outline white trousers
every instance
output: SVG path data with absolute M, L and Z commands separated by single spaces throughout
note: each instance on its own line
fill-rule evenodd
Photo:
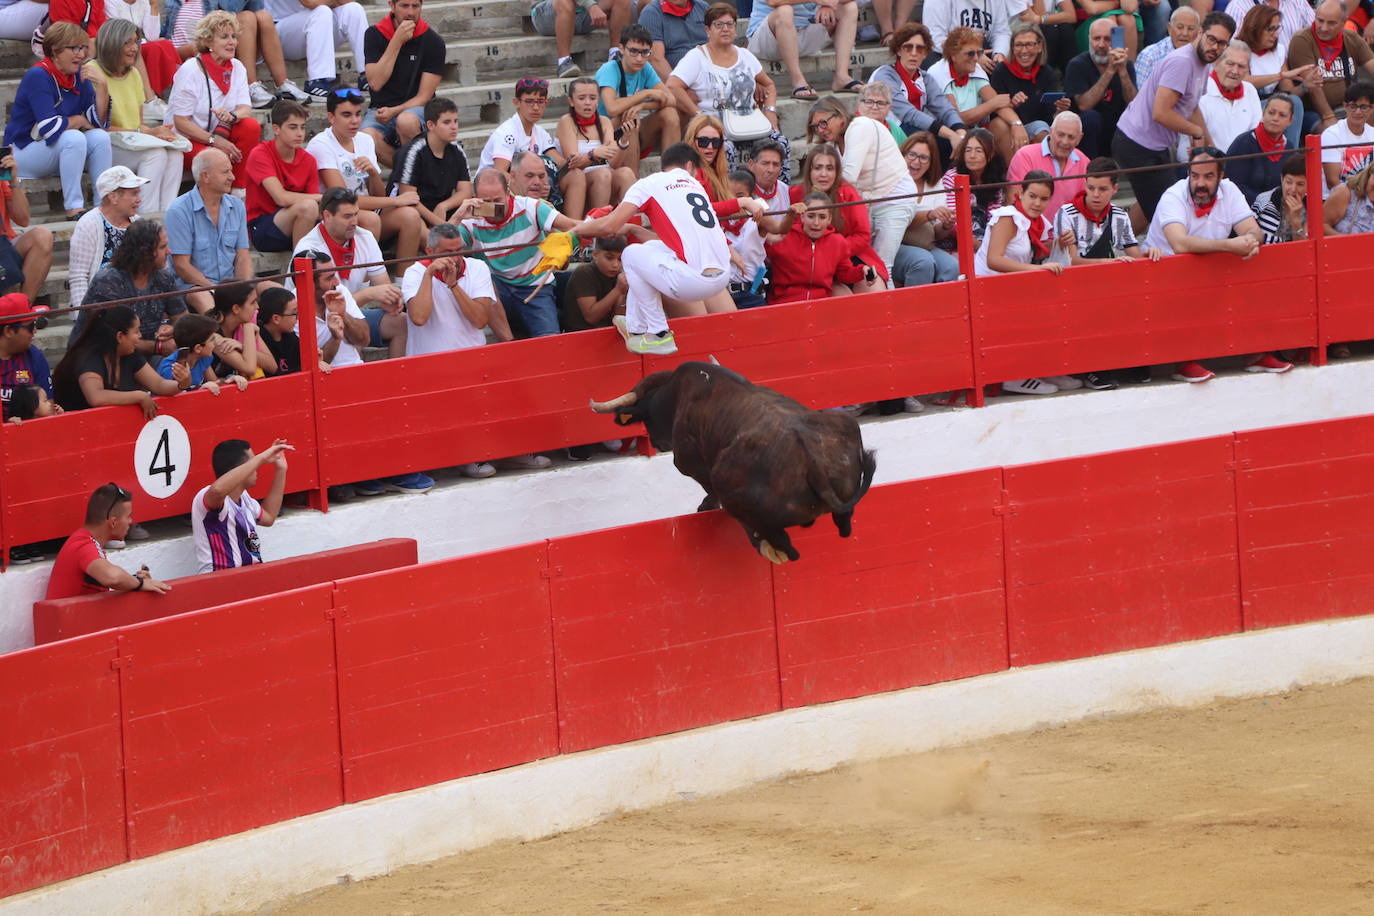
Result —
M 628 291 L 626 298 L 626 329 L 631 334 L 656 333 L 669 329 L 662 301 L 663 296 L 684 301 L 702 300 L 716 294 L 725 288 L 729 280 L 729 271 L 722 268 L 716 276 L 706 277 L 698 270 L 681 261 L 667 245 L 658 239 L 644 243 L 626 246 L 622 254 L 622 266 L 627 276 Z
M 886 267 L 890 278 L 894 276 L 894 263 L 906 230 L 914 216 L 918 206 L 917 198 L 873 204 L 869 207 L 873 248 Z M 893 193 L 903 193 L 904 189 L 899 189 Z M 915 193 L 914 186 L 911 193 Z
M 353 52 L 357 72 L 361 75 L 364 71 L 364 34 L 368 26 L 366 14 L 360 3 L 350 2 L 335 8 L 320 6 L 295 13 L 276 22 L 285 57 L 292 60 L 307 59 L 307 80 L 327 79 L 332 80 L 337 76 L 335 53 L 339 44 L 347 44 Z
M 0 38 L 13 40 L 30 41 L 36 28 L 49 11 L 48 3 L 38 3 L 31 0 L 16 0 L 18 1 L 0 10 Z
M 172 201 L 178 196 L 183 173 L 183 154 L 175 150 L 162 148 L 136 152 L 112 147 L 112 161 L 114 165 L 127 167 L 140 177 L 149 179 L 149 183 L 142 187 L 141 199 L 138 214 L 145 215 L 163 212 Z

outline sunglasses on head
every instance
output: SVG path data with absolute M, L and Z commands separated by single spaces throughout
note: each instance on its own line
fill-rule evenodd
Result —
M 515 85 L 515 91 L 517 95 L 527 91 L 532 90 L 547 92 L 549 85 L 548 80 L 539 78 L 527 78 L 520 78 Z
M 698 147 L 704 149 L 712 148 L 717 149 L 722 149 L 725 140 L 721 137 L 707 137 L 699 136 L 695 138 L 695 142 Z
M 361 101 L 363 97 L 362 92 L 355 88 L 342 88 L 333 90 L 333 95 L 342 99 L 354 101 Z
M 114 488 L 114 493 L 104 515 L 107 520 L 111 517 L 115 507 L 122 502 L 129 501 L 132 499 L 132 494 L 115 483 L 111 481 L 106 485 Z

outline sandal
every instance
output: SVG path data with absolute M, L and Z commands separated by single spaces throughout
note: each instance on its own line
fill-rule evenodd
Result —
M 803 85 L 793 89 L 790 96 L 794 99 L 808 101 L 814 101 L 818 99 L 818 95 L 814 89 L 808 85 Z
M 853 79 L 841 88 L 832 89 L 832 92 L 846 94 L 857 94 L 861 92 L 865 84 L 861 80 Z

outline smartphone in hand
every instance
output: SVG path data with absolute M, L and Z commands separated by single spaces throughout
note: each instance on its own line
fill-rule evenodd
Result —
M 1125 49 L 1125 29 L 1121 26 L 1113 26 L 1110 32 L 1110 41 L 1112 49 Z
M 8 168 L 0 168 L 0 181 L 10 182 L 13 178 L 12 169 Z M 12 150 L 10 146 L 0 146 L 0 159 L 12 156 Z

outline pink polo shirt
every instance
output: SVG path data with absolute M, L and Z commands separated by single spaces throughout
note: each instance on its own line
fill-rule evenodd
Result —
M 1028 144 L 1022 147 L 1014 154 L 1007 171 L 1007 181 L 1019 184 L 1028 172 L 1039 169 L 1057 177 L 1062 175 L 1083 176 L 1089 163 L 1088 157 L 1077 148 L 1070 154 L 1066 169 L 1062 170 L 1051 154 L 1049 141 L 1046 137 L 1038 144 Z M 1085 182 L 1081 179 L 1054 182 L 1052 197 L 1045 211 L 1051 218 L 1063 204 L 1070 202 L 1085 186 Z

